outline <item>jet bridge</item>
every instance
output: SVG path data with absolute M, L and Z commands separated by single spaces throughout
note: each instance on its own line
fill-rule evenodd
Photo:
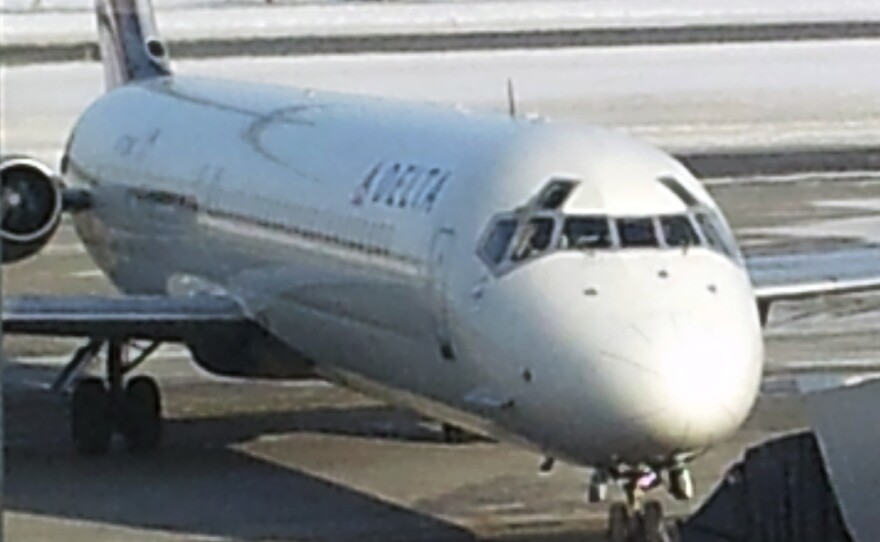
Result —
M 877 408 L 880 400 L 880 382 L 876 381 L 819 391 L 803 390 L 812 431 L 781 437 L 749 450 L 740 463 L 731 468 L 714 493 L 698 511 L 681 526 L 681 542 L 871 542 L 880 539 L 880 419 Z

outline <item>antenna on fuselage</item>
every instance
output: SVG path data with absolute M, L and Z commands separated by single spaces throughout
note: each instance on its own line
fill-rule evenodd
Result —
M 517 114 L 516 101 L 514 84 L 512 78 L 508 78 L 507 83 L 507 88 L 508 110 L 509 114 L 511 118 L 516 118 Z

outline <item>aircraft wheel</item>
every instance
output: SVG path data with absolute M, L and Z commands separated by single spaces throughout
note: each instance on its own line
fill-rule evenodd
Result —
M 644 506 L 642 514 L 642 526 L 645 542 L 671 542 L 672 540 L 666 524 L 665 517 L 662 505 L 656 501 L 649 501 Z
M 108 452 L 113 431 L 113 424 L 110 395 L 103 382 L 97 378 L 87 378 L 78 382 L 75 386 L 71 401 L 71 432 L 73 441 L 77 451 L 85 455 L 102 455 Z
M 155 379 L 145 376 L 138 376 L 131 379 L 126 386 L 124 397 L 124 415 L 121 426 L 121 430 L 129 450 L 136 453 L 152 451 L 156 449 L 160 443 L 162 431 L 162 406 L 160 389 Z
M 607 532 L 607 542 L 627 542 L 629 539 L 630 523 L 630 515 L 627 506 L 622 503 L 614 503 L 609 509 Z

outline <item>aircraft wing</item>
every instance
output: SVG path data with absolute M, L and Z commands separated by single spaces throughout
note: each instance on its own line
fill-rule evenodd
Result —
M 771 303 L 776 301 L 797 300 L 826 295 L 856 293 L 880 289 L 880 277 L 860 279 L 842 279 L 830 278 L 813 282 L 759 286 L 755 288 L 755 295 L 759 302 Z
M 80 337 L 143 339 L 177 341 L 196 334 L 249 325 L 250 321 L 237 302 L 228 297 L 214 296 L 173 297 L 165 296 L 77 296 L 30 295 L 6 297 L 3 302 L 2 323 L 4 333 Z
M 773 302 L 799 300 L 826 295 L 856 293 L 880 290 L 880 248 L 856 248 L 823 252 L 752 255 L 747 258 L 747 263 L 754 287 L 755 295 L 762 312 L 762 319 L 766 319 L 766 313 Z

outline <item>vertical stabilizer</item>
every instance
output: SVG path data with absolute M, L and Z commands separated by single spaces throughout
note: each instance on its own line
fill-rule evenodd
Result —
M 96 6 L 101 55 L 104 66 L 106 86 L 109 89 L 135 81 L 171 75 L 167 49 L 159 37 L 150 0 L 96 0 Z

